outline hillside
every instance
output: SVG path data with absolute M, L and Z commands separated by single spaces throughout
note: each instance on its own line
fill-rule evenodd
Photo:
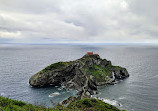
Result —
M 85 98 L 81 100 L 74 102 L 73 102 L 66 107 L 60 106 L 55 106 L 54 108 L 50 108 L 43 106 L 34 105 L 25 103 L 25 102 L 14 100 L 3 97 L 0 96 L 0 111 L 100 111 L 98 110 L 103 111 L 122 111 L 120 110 L 114 106 L 108 104 L 96 99 L 93 99 Z

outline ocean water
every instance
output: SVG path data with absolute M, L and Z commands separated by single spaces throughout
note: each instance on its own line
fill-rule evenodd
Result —
M 101 99 L 106 102 L 116 106 L 121 109 L 126 109 L 129 111 L 158 111 L 158 45 L 152 45 L 148 46 L 142 45 L 109 45 L 29 45 L 1 44 L 0 47 L 0 95 L 14 99 L 21 100 L 29 103 L 38 104 L 44 104 L 48 106 L 52 106 L 51 100 L 56 103 L 61 101 L 67 98 L 71 95 L 75 95 L 76 92 L 68 90 L 63 87 L 56 86 L 56 87 L 33 88 L 29 86 L 29 78 L 34 74 L 51 64 L 60 61 L 67 61 L 74 60 L 80 58 L 88 51 L 93 51 L 99 54 L 101 58 L 106 58 L 107 60 L 111 60 L 113 65 L 118 65 L 127 68 L 130 75 L 130 77 L 120 82 L 116 85 L 111 85 L 99 87 L 98 91 L 100 92 L 96 97 Z M 49 96 L 53 93 L 56 96 Z

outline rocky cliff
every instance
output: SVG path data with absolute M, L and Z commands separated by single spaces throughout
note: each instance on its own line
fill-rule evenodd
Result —
M 92 54 L 94 55 L 85 55 L 81 58 L 77 60 L 68 62 L 61 62 L 55 63 L 47 67 L 31 77 L 29 81 L 30 85 L 35 87 L 39 87 L 47 85 L 63 85 L 70 89 L 75 89 L 79 91 L 78 94 L 82 97 L 86 97 L 95 94 L 95 90 L 97 90 L 97 86 L 108 84 L 113 84 L 117 81 L 121 79 L 127 78 L 129 75 L 126 69 L 122 67 L 118 66 L 113 66 L 110 61 L 100 58 L 100 56 L 96 54 Z

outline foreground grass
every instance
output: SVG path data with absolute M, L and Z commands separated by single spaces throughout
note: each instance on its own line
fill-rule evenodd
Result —
M 24 102 L 10 99 L 3 97 L 0 96 L 0 111 L 52 111 L 52 108 L 47 108 L 43 106 L 37 106 L 30 104 L 28 104 Z
M 100 100 L 95 99 L 91 99 L 85 98 L 81 100 L 79 100 L 75 102 L 70 103 L 67 107 L 57 106 L 56 106 L 53 108 L 49 108 L 42 106 L 37 106 L 30 104 L 25 103 L 25 102 L 14 100 L 3 97 L 0 96 L 0 111 L 122 111 L 117 108 L 113 106 L 103 102 Z
M 68 109 L 72 109 L 73 110 L 75 108 L 80 110 L 81 111 L 122 111 L 120 110 L 114 106 L 111 105 L 103 102 L 103 101 L 97 99 L 91 98 L 92 99 L 87 98 L 83 98 L 85 99 L 79 100 L 75 102 L 70 103 L 67 107 Z M 124 111 L 126 110 L 121 110 Z

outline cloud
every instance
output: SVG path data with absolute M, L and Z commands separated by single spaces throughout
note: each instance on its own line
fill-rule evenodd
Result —
M 39 42 L 43 43 L 64 42 L 146 42 L 150 39 L 150 42 L 158 42 L 157 36 L 158 34 L 158 24 L 157 20 L 158 14 L 154 11 L 158 9 L 156 5 L 157 1 L 155 0 L 138 0 L 140 1 L 134 0 L 79 0 L 36 0 L 11 0 L 13 1 L 0 0 L 0 41 L 4 40 L 10 42 L 29 42 L 34 43 Z
M 16 32 L 10 32 L 4 31 L 0 31 L 0 37 L 5 38 L 20 38 L 18 37 L 22 34 L 18 31 Z

